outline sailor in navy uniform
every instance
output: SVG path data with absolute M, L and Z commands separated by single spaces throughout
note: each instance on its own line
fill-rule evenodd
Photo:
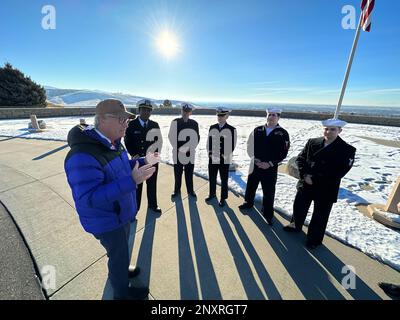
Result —
M 181 185 L 183 170 L 185 173 L 185 179 L 187 191 L 190 196 L 196 198 L 193 185 L 193 179 L 195 156 L 195 151 L 200 139 L 198 123 L 194 120 L 190 119 L 190 117 L 194 108 L 191 104 L 184 102 L 180 105 L 182 117 L 174 119 L 171 124 L 168 136 L 170 142 L 173 148 L 174 175 L 175 181 L 174 191 L 172 195 L 173 198 L 179 196 L 181 191 Z
M 283 161 L 286 157 L 290 146 L 290 141 L 288 132 L 280 126 L 278 122 L 281 116 L 281 110 L 276 108 L 269 108 L 267 111 L 267 121 L 266 125 L 257 127 L 250 136 L 248 142 L 248 153 L 251 158 L 250 171 L 247 182 L 245 196 L 245 202 L 238 207 L 241 209 L 248 209 L 253 208 L 256 191 L 260 182 L 261 182 L 263 193 L 263 206 L 262 213 L 268 224 L 272 226 L 274 211 L 273 207 L 275 194 L 275 186 L 277 181 L 278 167 L 279 163 Z
M 144 99 L 137 102 L 137 107 L 140 115 L 134 120 L 129 123 L 126 133 L 124 141 L 127 149 L 132 158 L 137 158 L 145 156 L 149 152 L 156 152 L 161 153 L 162 143 L 162 138 L 160 128 L 158 123 L 149 119 L 153 108 L 157 106 L 151 101 L 147 99 Z M 155 166 L 156 170 L 152 177 L 146 181 L 147 187 L 148 208 L 157 213 L 161 213 L 163 211 L 158 207 L 157 200 L 157 186 L 158 162 Z M 139 211 L 141 203 L 143 184 L 139 184 L 137 187 L 137 206 Z
M 208 202 L 216 198 L 216 185 L 218 172 L 220 173 L 221 185 L 221 196 L 219 206 L 223 207 L 226 203 L 226 199 L 228 198 L 228 188 L 229 168 L 232 161 L 232 155 L 236 145 L 237 139 L 237 133 L 235 128 L 227 123 L 227 120 L 229 116 L 229 110 L 221 107 L 217 109 L 218 123 L 211 126 L 210 125 L 207 143 L 207 150 L 209 157 L 208 171 L 209 173 L 209 195 L 205 200 Z
M 308 140 L 305 146 L 297 158 L 296 163 L 298 167 L 300 178 L 296 188 L 298 189 L 293 206 L 293 216 L 290 224 L 283 229 L 289 232 L 300 232 L 306 217 L 312 201 L 314 201 L 314 208 L 310 224 L 308 230 L 306 246 L 311 249 L 315 248 L 322 243 L 329 216 L 333 205 L 337 200 L 341 180 L 352 167 L 355 157 L 356 148 L 348 144 L 338 136 L 347 122 L 337 119 L 329 119 L 322 122 L 324 129 L 323 137 Z

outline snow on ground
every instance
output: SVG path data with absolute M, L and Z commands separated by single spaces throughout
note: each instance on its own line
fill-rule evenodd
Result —
M 356 158 L 353 168 L 342 181 L 338 202 L 334 205 L 327 228 L 327 233 L 333 237 L 362 251 L 367 254 L 400 270 L 400 233 L 362 215 L 356 207 L 357 204 L 378 203 L 385 204 L 400 172 L 400 128 L 357 124 L 348 124 L 344 129 L 341 135 L 343 139 L 357 148 Z M 250 161 L 246 151 L 247 139 L 253 128 L 264 123 L 265 119 L 253 117 L 232 117 L 227 122 L 236 127 L 238 132 L 238 141 L 233 160 L 238 166 L 238 170 L 230 175 L 229 186 L 233 191 L 243 195 L 245 190 L 249 165 Z M 0 121 L 0 136 L 16 136 L 27 138 L 44 139 L 66 141 L 67 134 L 71 127 L 79 122 L 79 117 L 45 118 L 49 130 L 41 133 L 30 133 L 27 129 L 29 120 L 6 120 Z M 317 137 L 322 135 L 322 128 L 319 121 L 286 119 L 282 119 L 280 124 L 289 131 L 291 142 L 291 147 L 286 162 L 292 157 L 298 154 L 309 138 Z M 215 116 L 195 116 L 191 117 L 199 122 L 201 139 L 196 154 L 195 172 L 200 176 L 208 178 L 208 159 L 206 151 L 206 140 L 209 126 L 217 121 Z M 295 187 L 297 180 L 285 174 L 279 174 L 276 191 L 275 207 L 291 217 L 292 211 L 292 205 L 296 191 Z M 176 116 L 155 116 L 151 118 L 159 123 L 164 141 L 162 153 L 163 162 L 172 163 L 172 150 L 167 137 L 170 123 Z M 394 147 L 384 146 L 361 137 L 390 140 L 399 143 Z M 259 199 L 262 195 L 261 186 L 256 194 Z M 93 118 L 86 118 L 87 123 L 92 123 Z M 311 219 L 309 214 L 306 223 Z

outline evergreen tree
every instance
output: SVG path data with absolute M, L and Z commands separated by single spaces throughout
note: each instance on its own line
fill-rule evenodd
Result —
M 170 100 L 166 99 L 165 101 L 164 99 L 163 106 L 165 108 L 171 108 L 172 106 L 172 104 Z
M 31 78 L 26 76 L 20 71 L 12 67 L 11 63 L 6 63 L 3 68 L 0 68 L 0 107 L 34 107 L 46 107 L 46 93 L 44 88 L 31 80 Z

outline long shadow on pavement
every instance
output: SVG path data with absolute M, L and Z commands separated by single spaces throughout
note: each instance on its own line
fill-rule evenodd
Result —
M 276 218 L 274 221 L 274 225 L 271 229 L 259 212 L 254 209 L 247 211 L 247 215 L 260 230 L 289 274 L 292 278 L 296 285 L 303 295 L 305 299 L 314 299 L 319 300 L 332 299 L 340 300 L 345 298 L 339 290 L 332 284 L 328 273 L 317 262 L 303 244 L 305 240 L 304 234 L 288 234 L 281 228 L 283 227 Z
M 188 198 L 189 204 L 190 218 L 193 241 L 199 279 L 202 297 L 201 298 L 206 300 L 208 299 L 221 300 L 222 296 L 212 262 L 210 256 L 203 230 L 196 201 L 191 197 Z
M 288 272 L 306 299 L 343 299 L 345 298 L 339 290 L 333 285 L 327 272 L 324 267 L 332 274 L 340 284 L 344 276 L 341 272 L 345 264 L 339 259 L 327 248 L 323 245 L 311 251 L 307 250 L 304 245 L 306 238 L 304 232 L 295 234 L 283 231 L 282 226 L 276 218 L 273 228 L 268 226 L 263 218 L 257 211 L 253 209 L 247 214 L 261 231 Z M 356 275 L 357 289 L 346 291 L 351 295 L 359 299 L 382 299 L 374 292 Z
M 149 208 L 146 213 L 146 218 L 144 226 L 143 235 L 141 241 L 140 247 L 138 253 L 136 265 L 140 267 L 141 272 L 138 278 L 140 280 L 140 284 L 148 287 L 150 283 L 150 277 L 152 261 L 154 237 L 157 219 L 161 215 L 153 213 Z
M 0 136 L 0 142 L 3 142 L 11 140 L 20 138 L 24 138 L 24 137 L 33 133 L 34 132 L 25 132 L 25 133 L 15 136 L 9 137 L 11 136 Z
M 187 224 L 183 205 L 181 196 L 175 200 L 176 216 L 177 221 L 178 243 L 179 267 L 180 291 L 181 295 L 181 299 L 192 299 L 194 300 L 199 299 L 197 283 L 195 275 L 195 269 L 192 254 L 190 248 L 189 237 L 187 228 Z
M 343 267 L 347 266 L 332 253 L 329 249 L 323 246 L 317 250 L 312 251 L 312 255 L 334 276 L 336 280 L 340 283 L 345 276 L 348 275 L 348 271 L 342 274 Z M 354 299 L 359 300 L 381 300 L 382 298 L 378 295 L 360 278 L 356 275 L 355 282 L 355 287 L 347 290 L 347 291 Z
M 217 208 L 216 212 L 216 216 L 219 222 L 228 246 L 234 259 L 234 262 L 240 278 L 248 299 L 257 300 L 261 300 L 265 299 L 264 295 L 257 284 L 256 280 L 237 239 L 229 224 L 227 219 L 224 214 L 220 213 Z
M 50 151 L 36 157 L 31 160 L 40 160 L 55 153 L 60 151 L 70 146 L 67 144 L 65 145 L 64 145 L 60 147 L 54 149 Z
M 237 233 L 252 262 L 260 280 L 264 289 L 264 290 L 268 297 L 268 299 L 273 299 L 278 300 L 282 299 L 280 294 L 257 252 L 246 233 L 246 232 L 241 224 L 234 211 L 226 204 L 223 208 L 219 208 L 216 203 L 213 203 L 213 207 L 216 214 L 220 214 L 225 215 L 230 219 L 235 228 Z M 226 226 L 226 222 L 224 220 L 223 224 Z M 239 274 L 242 270 L 238 269 Z M 228 244 L 230 248 L 234 247 Z M 237 255 L 233 252 L 232 253 L 234 256 Z M 223 221 L 223 218 L 220 219 Z M 246 286 L 245 284 L 242 285 Z

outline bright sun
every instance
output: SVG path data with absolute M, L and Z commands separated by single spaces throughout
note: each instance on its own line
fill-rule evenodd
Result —
M 174 34 L 168 31 L 163 31 L 156 39 L 156 44 L 161 54 L 168 58 L 171 58 L 177 54 L 179 50 L 179 46 L 177 38 Z

